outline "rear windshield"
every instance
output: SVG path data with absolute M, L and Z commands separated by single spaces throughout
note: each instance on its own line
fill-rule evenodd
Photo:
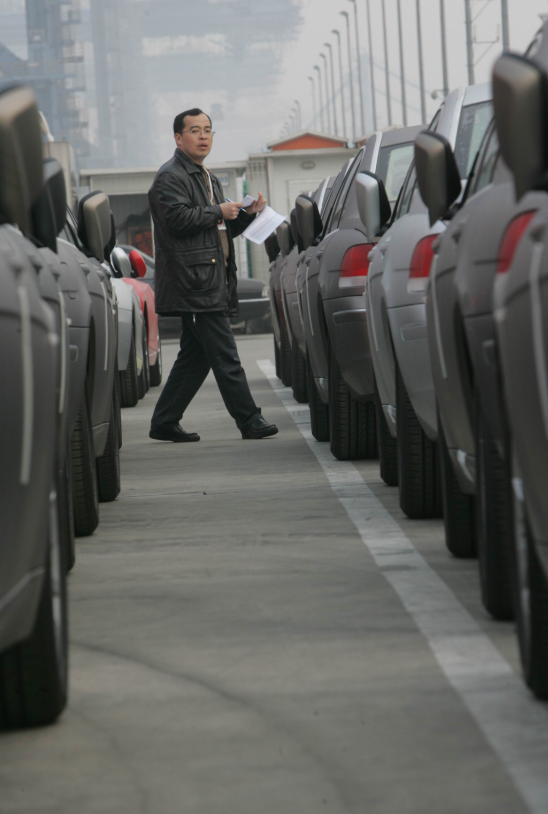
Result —
M 467 178 L 486 131 L 492 119 L 493 114 L 491 101 L 487 101 L 463 107 L 460 118 L 455 149 L 455 156 L 460 173 L 461 179 Z
M 389 201 L 393 204 L 397 199 L 398 195 L 405 179 L 410 165 L 414 156 L 414 146 L 413 142 L 409 142 L 381 148 L 378 161 L 376 173 L 384 182 Z

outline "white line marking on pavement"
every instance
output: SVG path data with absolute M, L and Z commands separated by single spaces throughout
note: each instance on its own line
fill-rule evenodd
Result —
M 339 462 L 331 455 L 328 444 L 318 442 L 312 437 L 309 419 L 304 418 L 303 405 L 296 405 L 289 388 L 283 387 L 275 375 L 275 366 L 268 360 L 257 360 L 257 364 L 296 423 L 327 477 L 331 486 L 379 568 L 426 639 L 447 679 L 459 695 L 514 782 L 522 798 L 533 814 L 548 814 L 548 711 L 533 698 L 519 677 L 447 586 L 419 553 L 397 523 L 372 492 L 351 462 Z

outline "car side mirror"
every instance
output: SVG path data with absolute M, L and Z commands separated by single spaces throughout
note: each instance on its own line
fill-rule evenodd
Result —
M 391 216 L 391 208 L 383 181 L 373 173 L 362 171 L 356 176 L 355 187 L 359 214 L 368 238 L 372 240 L 389 220 Z
M 519 55 L 506 53 L 496 61 L 493 70 L 493 97 L 495 120 L 502 157 L 513 174 L 517 199 L 519 199 L 529 190 L 537 186 L 548 169 L 548 77 L 541 67 L 530 59 Z
M 276 232 L 273 232 L 264 242 L 265 247 L 270 263 L 273 263 L 276 259 L 280 251 L 277 237 Z
M 276 232 L 282 256 L 287 256 L 291 251 L 294 245 L 294 240 L 290 225 L 286 220 L 278 226 Z
M 43 186 L 43 156 L 39 113 L 34 93 L 29 87 L 11 84 L 4 87 L 0 92 L 0 212 L 4 221 L 17 225 L 25 235 L 31 233 L 31 208 L 36 201 Z
M 132 249 L 129 254 L 129 260 L 131 265 L 132 271 L 132 276 L 137 278 L 144 278 L 147 272 L 147 267 L 144 259 L 141 254 L 137 249 Z
M 44 185 L 31 211 L 32 226 L 31 228 L 33 237 L 46 247 L 57 253 L 57 236 L 61 231 L 66 220 L 66 190 L 63 170 L 59 162 L 52 158 L 45 158 L 44 163 Z
M 78 214 L 78 234 L 85 248 L 102 263 L 105 259 L 105 252 L 111 239 L 112 227 L 109 199 L 106 194 L 100 191 L 94 191 L 85 196 L 80 200 Z
M 293 208 L 290 214 L 290 225 L 292 234 L 295 246 L 296 243 L 298 250 L 299 255 L 303 250 L 303 243 L 301 235 L 298 226 L 296 214 L 296 210 L 297 209 Z
M 415 143 L 415 162 L 417 181 L 421 197 L 428 210 L 431 227 L 438 220 L 446 215 L 449 209 L 459 196 L 462 188 L 460 174 L 451 145 L 447 139 L 441 135 L 430 131 L 423 131 L 416 136 Z
M 127 254 L 121 247 L 116 246 L 116 247 L 112 249 L 110 256 L 110 262 L 116 277 L 123 277 L 130 278 L 132 276 L 132 266 Z
M 321 234 L 323 229 L 323 223 L 316 202 L 308 195 L 301 194 L 297 197 L 295 206 L 297 225 L 302 238 L 303 250 L 307 250 Z

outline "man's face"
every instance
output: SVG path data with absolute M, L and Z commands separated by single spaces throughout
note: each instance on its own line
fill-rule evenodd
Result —
M 205 114 L 201 114 L 197 116 L 186 116 L 184 122 L 183 133 L 175 133 L 175 140 L 178 147 L 192 160 L 201 165 L 211 150 L 212 142 L 211 122 Z

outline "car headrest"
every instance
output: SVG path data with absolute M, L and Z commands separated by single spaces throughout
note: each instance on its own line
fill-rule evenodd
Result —
M 42 143 L 38 108 L 34 94 L 30 88 L 22 85 L 11 85 L 0 88 L 0 215 L 8 222 L 17 224 L 22 231 L 28 234 L 30 230 L 30 210 L 38 197 L 43 185 L 43 164 Z
M 66 190 L 63 170 L 59 162 L 52 158 L 45 158 L 44 163 L 44 185 L 31 211 L 31 235 L 43 245 L 57 252 L 57 237 L 66 222 Z

